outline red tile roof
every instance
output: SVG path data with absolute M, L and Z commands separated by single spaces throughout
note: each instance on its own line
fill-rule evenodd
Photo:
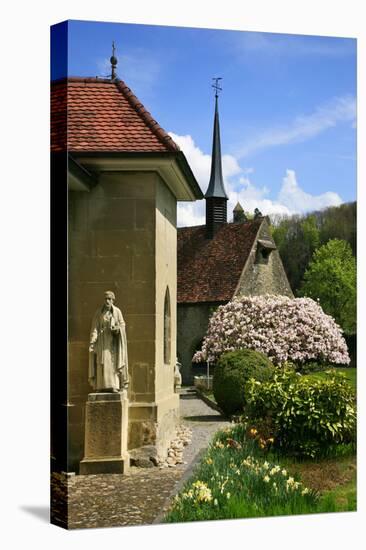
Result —
M 108 79 L 88 78 L 70 78 L 53 82 L 51 86 L 51 150 L 56 151 L 85 152 L 89 151 L 98 152 L 173 152 L 180 150 L 172 139 L 159 125 L 123 81 L 112 81 Z
M 233 295 L 263 219 L 259 219 L 250 222 L 237 224 L 230 223 L 222 226 L 211 240 L 205 238 L 206 226 L 201 226 L 178 228 L 178 275 L 177 286 L 178 292 L 177 299 L 178 303 L 215 302 L 230 300 Z

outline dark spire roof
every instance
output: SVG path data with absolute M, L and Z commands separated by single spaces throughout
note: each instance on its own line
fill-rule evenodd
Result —
M 242 212 L 244 211 L 240 203 L 238 201 L 233 211 L 236 212 Z
M 213 142 L 212 150 L 211 173 L 209 184 L 205 197 L 206 198 L 221 198 L 228 199 L 228 197 L 225 190 L 222 172 L 221 151 L 218 106 L 218 97 L 216 93 L 215 98 L 215 115 L 214 119 Z

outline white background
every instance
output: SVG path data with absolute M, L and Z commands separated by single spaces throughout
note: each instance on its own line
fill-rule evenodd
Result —
M 365 235 L 365 163 L 366 37 L 362 1 L 314 0 L 251 0 L 214 2 L 141 0 L 132 2 L 102 0 L 33 2 L 7 2 L 1 18 L 1 118 L 0 135 L 2 139 L 0 181 L 1 265 L 0 269 L 1 319 L 0 393 L 1 413 L 0 452 L 2 464 L 0 472 L 1 536 L 2 548 L 107 548 L 110 544 L 119 547 L 131 545 L 135 548 L 194 548 L 207 545 L 212 548 L 242 548 L 317 549 L 360 548 L 365 536 L 365 417 L 365 336 L 365 316 L 361 304 L 365 302 L 366 261 L 362 239 Z M 48 524 L 47 509 L 49 496 L 49 172 L 49 26 L 68 18 L 188 26 L 354 37 L 358 37 L 358 133 L 359 282 L 359 366 L 358 373 L 359 415 L 363 419 L 359 432 L 359 511 L 355 513 L 146 527 L 103 529 L 68 532 Z

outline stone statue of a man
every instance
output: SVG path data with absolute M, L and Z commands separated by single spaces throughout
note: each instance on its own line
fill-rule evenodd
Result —
M 105 291 L 105 304 L 96 311 L 93 318 L 90 337 L 89 358 L 89 371 L 88 376 L 89 382 L 95 391 L 105 391 L 118 392 L 122 390 L 127 389 L 129 380 L 128 370 L 127 340 L 126 336 L 125 323 L 120 309 L 114 306 L 115 296 L 112 291 Z
M 181 389 L 182 380 L 182 376 L 180 371 L 182 366 L 180 362 L 179 363 L 178 358 L 176 358 L 176 363 L 174 369 L 174 389 L 177 394 L 180 389 Z

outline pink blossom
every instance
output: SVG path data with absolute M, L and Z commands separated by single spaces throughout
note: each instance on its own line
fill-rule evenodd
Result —
M 209 360 L 213 363 L 223 352 L 246 348 L 264 352 L 276 365 L 289 360 L 303 363 L 309 360 L 315 360 L 339 364 L 349 364 L 350 360 L 346 343 L 342 335 L 342 331 L 333 318 L 325 314 L 319 304 L 310 298 L 297 298 L 293 299 L 283 296 L 267 295 L 235 298 L 227 304 L 219 307 L 210 319 L 207 333 L 202 346 L 202 350 L 197 352 L 193 357 L 193 361 L 197 362 Z

